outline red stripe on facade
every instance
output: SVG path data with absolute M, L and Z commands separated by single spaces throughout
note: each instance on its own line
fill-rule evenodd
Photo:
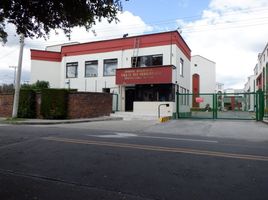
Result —
M 168 32 L 156 34 L 152 34 L 132 37 L 101 41 L 86 43 L 67 46 L 62 46 L 62 56 L 71 56 L 89 54 L 97 53 L 101 53 L 131 49 L 135 48 L 135 41 L 139 39 L 139 43 L 138 47 L 141 48 L 160 46 L 175 44 L 178 46 L 189 60 L 191 59 L 191 51 L 190 49 L 182 38 L 176 30 L 172 32 Z
M 64 56 L 71 56 L 88 54 L 101 53 L 116 51 L 138 48 L 154 47 L 168 45 L 172 44 L 176 44 L 179 48 L 190 61 L 191 57 L 191 51 L 189 47 L 188 47 L 186 43 L 177 31 L 168 32 L 162 33 L 152 34 L 137 36 L 125 38 L 116 39 L 101 41 L 91 42 L 87 43 L 70 45 L 66 46 L 62 46 L 62 50 L 61 53 L 55 52 L 36 50 L 31 50 L 31 60 L 39 60 L 50 61 L 61 62 L 61 58 Z M 139 45 L 135 47 L 136 40 L 139 40 Z
M 61 62 L 61 53 L 59 52 L 44 51 L 40 50 L 35 50 L 31 49 L 31 60 L 37 60 L 48 61 L 57 62 Z

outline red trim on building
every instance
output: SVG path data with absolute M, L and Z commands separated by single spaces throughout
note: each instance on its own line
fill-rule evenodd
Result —
M 263 89 L 263 74 L 262 73 L 257 77 L 256 81 L 257 89 Z
M 57 62 L 61 62 L 61 53 L 59 52 L 55 52 L 39 50 L 35 50 L 31 49 L 31 60 L 37 60 L 48 61 Z
M 66 46 L 62 46 L 61 52 L 61 56 L 71 56 L 88 54 L 101 53 L 131 49 L 135 48 L 135 42 L 138 38 L 139 42 L 139 48 L 153 47 L 173 44 L 177 45 L 189 60 L 191 59 L 191 50 L 183 39 L 177 31 L 173 31 L 169 32 L 144 35 L 116 39 L 100 41 L 86 43 L 70 45 Z M 40 51 L 40 55 L 33 57 L 41 59 L 47 58 L 46 51 Z M 43 57 L 41 52 L 42 52 L 45 54 Z
M 193 90 L 192 105 L 194 107 L 199 107 L 199 102 L 198 102 L 195 100 L 199 97 L 200 89 L 200 75 L 198 74 L 193 74 L 192 77 L 192 92 Z
M 172 72 L 173 66 L 169 65 L 167 66 L 159 66 L 147 67 L 141 68 L 143 67 L 135 68 L 125 68 L 117 69 L 116 72 L 116 84 L 118 85 L 139 84 L 165 84 L 172 83 Z

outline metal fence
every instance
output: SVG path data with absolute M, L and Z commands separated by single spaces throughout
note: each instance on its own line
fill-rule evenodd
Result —
M 262 120 L 263 116 L 268 117 L 268 95 L 263 95 L 265 94 L 261 91 L 254 93 L 225 93 L 223 94 L 215 93 L 185 94 L 177 93 L 177 99 L 176 97 L 177 105 L 177 109 L 176 114 L 177 118 L 186 118 L 209 119 L 228 119 L 251 120 Z

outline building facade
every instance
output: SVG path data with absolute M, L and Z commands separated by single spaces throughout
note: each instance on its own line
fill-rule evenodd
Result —
M 258 58 L 258 62 L 254 71 L 256 74 L 256 89 L 260 89 L 267 93 L 268 89 L 267 84 L 268 86 L 268 75 L 267 77 L 268 69 L 268 42 L 267 44 L 262 52 L 263 53 L 259 53 Z
M 170 106 L 165 111 L 167 116 L 175 112 L 175 92 L 190 93 L 190 70 L 191 50 L 177 31 L 171 31 L 162 33 L 143 35 L 132 37 L 125 37 L 116 39 L 69 45 L 62 45 L 47 47 L 46 50 L 31 50 L 31 83 L 41 80 L 49 81 L 51 87 L 56 88 L 73 88 L 79 91 L 98 92 L 108 92 L 118 95 L 118 110 L 123 111 L 131 111 L 138 112 L 155 113 L 159 104 L 168 102 Z M 188 102 L 182 102 L 186 109 Z
M 253 111 L 255 111 L 255 94 L 254 94 L 256 91 L 255 81 L 256 77 L 255 75 L 252 75 L 248 77 L 247 81 L 244 86 L 244 91 L 246 94 L 245 93 L 246 103 L 246 110 Z
M 209 94 L 215 93 L 216 77 L 216 63 L 206 58 L 199 55 L 195 55 L 191 57 L 191 93 L 193 93 L 193 97 L 192 104 L 193 107 L 205 107 L 208 103 L 211 107 L 212 105 L 213 100 L 211 95 L 202 95 L 202 93 L 211 93 Z M 201 94 L 203 103 L 202 101 L 200 103 L 196 101 L 196 97 L 201 96 L 198 94 Z

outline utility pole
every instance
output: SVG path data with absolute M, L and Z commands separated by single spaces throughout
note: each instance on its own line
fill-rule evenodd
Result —
M 15 91 L 13 105 L 12 118 L 16 118 L 17 116 L 19 100 L 20 86 L 21 77 L 22 65 L 23 52 L 24 42 L 24 36 L 22 33 L 20 36 L 20 48 L 18 64 L 18 68 L 16 76 L 15 89 Z
M 14 75 L 13 86 L 15 89 L 16 77 L 17 66 L 9 66 L 9 68 L 13 68 L 14 70 Z

